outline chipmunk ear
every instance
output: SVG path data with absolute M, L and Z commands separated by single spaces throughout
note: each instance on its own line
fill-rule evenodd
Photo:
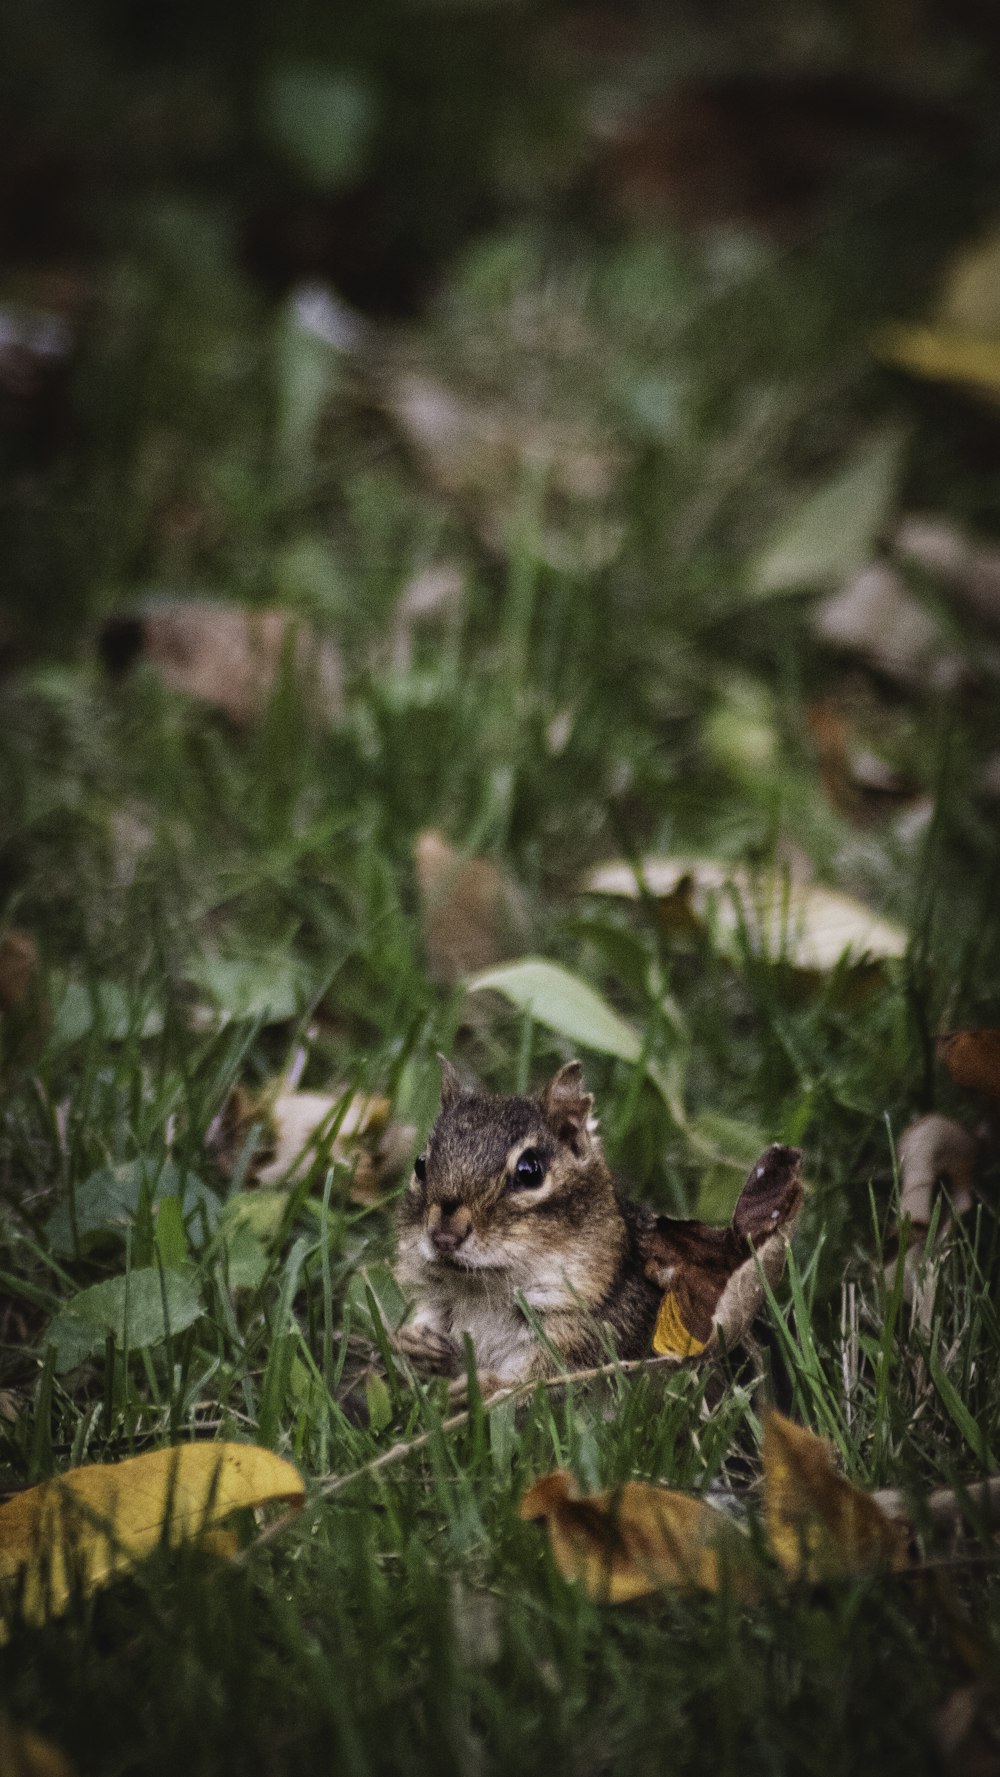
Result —
M 459 1074 L 449 1059 L 439 1052 L 438 1057 L 441 1067 L 441 1095 L 440 1106 L 442 1110 L 446 1109 L 462 1095 L 462 1087 Z
M 584 1090 L 581 1063 L 573 1061 L 559 1069 L 541 1093 L 541 1101 L 547 1117 L 558 1139 L 567 1143 L 579 1154 L 589 1140 L 588 1124 L 593 1106 L 593 1096 Z

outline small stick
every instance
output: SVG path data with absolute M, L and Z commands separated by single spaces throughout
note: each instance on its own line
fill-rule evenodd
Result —
M 397 1443 L 357 1469 L 345 1474 L 322 1476 L 317 1483 L 317 1490 L 305 1511 L 345 1489 L 363 1477 L 373 1474 L 424 1448 L 438 1435 L 450 1434 L 468 1422 L 472 1409 L 464 1408 L 414 1438 Z M 539 1387 L 552 1390 L 574 1383 L 582 1383 L 613 1375 L 666 1367 L 680 1368 L 676 1359 L 670 1355 L 632 1360 L 613 1360 L 604 1364 L 547 1378 L 538 1378 L 518 1383 L 492 1393 L 481 1402 L 486 1413 L 509 1400 L 521 1397 Z M 286 1513 L 264 1528 L 251 1545 L 234 1559 L 242 1566 L 251 1553 L 262 1545 L 271 1542 L 290 1525 L 303 1522 L 303 1509 Z

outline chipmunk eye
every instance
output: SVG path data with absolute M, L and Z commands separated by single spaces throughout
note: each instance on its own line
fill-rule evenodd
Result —
M 418 1181 L 422 1183 L 426 1180 L 426 1157 L 422 1154 L 417 1156 L 414 1162 L 414 1173 Z
M 546 1166 L 542 1156 L 537 1150 L 528 1148 L 520 1154 L 514 1168 L 513 1184 L 517 1188 L 536 1188 L 542 1184 L 546 1173 Z

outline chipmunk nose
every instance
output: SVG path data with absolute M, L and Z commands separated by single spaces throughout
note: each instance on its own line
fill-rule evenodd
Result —
M 471 1231 L 471 1216 L 469 1210 L 456 1200 L 444 1200 L 430 1208 L 428 1219 L 428 1230 L 434 1246 L 442 1253 L 453 1253 L 463 1244 Z

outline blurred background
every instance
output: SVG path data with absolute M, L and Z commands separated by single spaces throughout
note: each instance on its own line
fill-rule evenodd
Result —
M 317 1078 L 360 1066 L 395 1084 L 419 1121 L 435 1100 L 433 1052 L 462 1026 L 485 1078 L 532 1072 L 532 1025 L 472 1023 L 446 994 L 470 970 L 531 948 L 561 958 L 652 1020 L 648 1041 L 670 1051 L 659 990 L 671 978 L 697 1026 L 690 1091 L 760 1125 L 798 1141 L 828 1091 L 861 1132 L 889 1098 L 930 1092 L 930 1029 L 990 1004 L 1000 740 L 995 704 L 1000 658 L 1000 19 L 986 0 L 757 0 L 577 5 L 547 0 L 370 0 L 365 6 L 11 1 L 4 8 L 0 117 L 0 860 L 6 913 L 68 980 L 164 997 L 211 991 L 225 1012 L 279 1025 L 252 1066 L 273 1068 L 293 1015 L 313 1008 Z M 771 860 L 803 882 L 831 882 L 915 934 L 906 993 L 869 1013 L 869 1050 L 832 1067 L 851 1018 L 834 1000 L 807 1014 L 770 976 L 713 974 L 697 907 L 734 866 Z M 661 859 L 659 923 L 586 895 L 586 870 L 643 853 Z M 640 1173 L 696 1163 L 670 1144 L 671 1117 L 625 1096 L 619 1125 Z M 715 1037 L 721 1010 L 747 1036 L 738 1063 Z M 693 854 L 714 860 L 700 879 L 675 861 Z
M 0 112 L 0 416 L 5 657 L 72 652 L 102 617 L 151 592 L 212 592 L 299 608 L 342 633 L 385 621 L 406 553 L 434 555 L 433 530 L 493 566 L 505 558 L 512 499 L 532 464 L 545 481 L 546 559 L 559 569 L 620 576 L 622 597 L 651 587 L 675 603 L 724 600 L 742 560 L 806 478 L 830 473 L 876 420 L 908 423 L 907 496 L 988 523 L 995 519 L 995 358 L 972 367 L 947 359 L 951 335 L 978 335 L 995 350 L 998 248 L 961 315 L 947 317 L 934 363 L 880 333 L 885 324 L 930 320 L 952 257 L 996 221 L 1000 23 L 987 0 L 930 0 L 580 5 L 524 0 L 376 0 L 358 7 L 171 2 L 150 12 L 117 0 L 12 0 L 4 9 Z M 954 399 L 957 382 L 987 399 Z

